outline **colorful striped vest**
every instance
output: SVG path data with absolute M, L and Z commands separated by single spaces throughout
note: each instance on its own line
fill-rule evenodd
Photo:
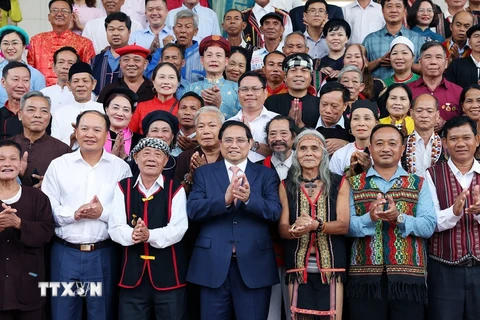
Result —
M 400 230 L 395 223 L 384 222 L 379 220 L 376 224 L 375 235 L 361 238 L 354 238 L 350 255 L 349 282 L 349 296 L 356 297 L 363 297 L 367 294 L 374 298 L 381 298 L 380 283 L 381 276 L 384 271 L 388 275 L 389 299 L 414 299 L 418 301 L 425 301 L 426 297 L 425 279 L 426 275 L 426 240 L 412 235 L 403 238 Z M 412 174 L 398 178 L 385 196 L 392 196 L 398 210 L 407 215 L 415 216 L 417 202 L 424 179 Z M 377 194 L 381 192 L 375 183 L 373 177 L 366 177 L 366 172 L 349 179 L 354 201 L 356 215 L 361 216 L 369 213 L 371 203 L 376 200 Z
M 455 265 L 472 258 L 480 262 L 480 224 L 469 214 L 464 214 L 452 229 L 434 233 L 429 242 L 429 257 L 440 262 L 451 265 Z M 441 210 L 451 207 L 454 203 L 456 197 L 462 192 L 462 188 L 449 167 L 447 162 L 437 162 L 434 166 L 428 169 L 436 188 L 438 198 Z M 480 184 L 480 174 L 474 173 L 474 177 L 469 188 L 470 192 L 465 205 L 467 208 L 472 202 L 473 187 Z

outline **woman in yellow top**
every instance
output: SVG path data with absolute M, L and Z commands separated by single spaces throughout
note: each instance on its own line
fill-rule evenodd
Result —
M 395 83 L 389 86 L 384 96 L 386 108 L 390 116 L 380 119 L 379 123 L 384 124 L 390 124 L 394 125 L 406 136 L 414 132 L 414 121 L 408 114 L 411 107 L 412 99 L 412 93 L 409 87 L 403 83 Z

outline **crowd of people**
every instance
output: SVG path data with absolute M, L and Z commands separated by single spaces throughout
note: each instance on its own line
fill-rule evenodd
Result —
M 480 0 L 446 0 L 448 10 L 444 13 L 430 0 L 357 0 L 341 8 L 321 0 L 242 0 L 236 1 L 102 0 L 99 9 L 94 0 L 50 0 L 48 18 L 53 31 L 30 35 L 14 24 L 0 28 L 1 74 L 0 115 L 0 320 L 86 319 L 267 320 L 349 319 L 354 320 L 439 320 L 480 319 L 480 91 Z M 62 294 L 61 287 L 42 295 L 39 283 L 61 283 L 76 294 Z M 101 295 L 89 294 L 89 284 L 102 283 Z

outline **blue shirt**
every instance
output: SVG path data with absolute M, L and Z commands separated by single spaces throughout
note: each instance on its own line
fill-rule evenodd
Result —
M 185 49 L 185 58 L 186 62 L 185 66 L 181 70 L 181 76 L 190 83 L 203 80 L 205 76 L 205 72 L 202 64 L 201 63 L 199 49 L 199 45 L 197 41 L 193 40 L 193 45 Z M 144 73 L 147 78 L 150 79 L 155 68 L 161 60 L 162 48 L 158 48 L 155 52 L 153 56 Z
M 436 224 L 436 216 L 434 204 L 426 181 L 424 181 L 420 191 L 415 211 L 415 216 L 405 215 L 405 222 L 398 225 L 401 235 L 405 238 L 411 234 L 420 237 L 428 239 L 434 232 Z M 355 209 L 353 197 L 353 191 L 350 191 L 350 227 L 348 236 L 355 237 L 364 237 L 374 235 L 377 223 L 381 223 L 381 221 L 373 222 L 368 212 L 361 216 L 357 216 Z M 385 193 L 389 191 L 399 177 L 409 175 L 400 165 L 395 173 L 388 181 L 384 180 L 376 171 L 372 166 L 367 173 L 366 177 L 372 177 L 380 192 Z
M 107 49 L 103 55 L 108 57 L 108 63 L 112 72 L 116 71 L 117 69 L 118 68 L 119 68 L 120 57 L 119 55 L 116 59 L 113 55 L 110 49 Z
M 200 95 L 201 95 L 202 90 L 211 88 L 215 85 L 220 89 L 222 100 L 220 107 L 220 111 L 224 114 L 225 118 L 228 119 L 236 115 L 241 108 L 238 99 L 238 87 L 237 83 L 227 80 L 226 81 L 223 77 L 215 80 L 206 79 L 190 84 L 186 91 L 192 91 Z
M 140 46 L 145 47 L 143 48 L 149 49 L 155 37 L 155 34 L 149 29 L 151 28 L 147 28 L 143 30 L 134 31 L 136 32 L 131 33 L 129 40 L 129 45 L 131 45 L 135 43 Z M 173 33 L 171 29 L 167 26 L 166 26 L 160 31 L 159 35 L 160 47 L 163 48 L 163 41 L 162 41 L 165 37 L 169 35 L 173 35 Z
M 29 69 L 31 74 L 30 85 L 30 91 L 38 91 L 46 87 L 46 83 L 44 75 L 38 70 L 31 66 L 27 64 L 27 66 Z M 0 104 L 3 106 L 8 99 L 8 96 L 4 87 L 0 85 Z M 3 71 L 3 68 L 9 63 L 6 59 L 0 63 L 0 75 Z
M 384 56 L 389 50 L 392 40 L 399 36 L 404 36 L 411 40 L 415 48 L 415 63 L 418 62 L 420 51 L 420 49 L 424 42 L 423 38 L 416 32 L 409 30 L 403 26 L 396 35 L 391 35 L 385 27 L 375 32 L 371 33 L 364 39 L 363 44 L 367 50 L 368 56 L 368 60 L 371 61 L 375 60 Z M 382 79 L 386 79 L 394 74 L 394 70 L 390 67 L 385 67 L 379 66 L 372 74 L 376 77 Z
M 431 41 L 441 42 L 441 43 L 445 41 L 444 37 L 441 35 L 435 32 L 434 32 L 429 28 L 425 28 L 427 29 L 423 30 L 415 25 L 411 30 L 421 35 L 425 43 L 426 42 L 433 42 Z
M 187 93 L 186 89 L 189 87 L 190 83 L 182 77 L 180 81 L 179 87 L 178 88 L 176 92 L 176 97 L 179 101 L 183 95 L 186 91 Z

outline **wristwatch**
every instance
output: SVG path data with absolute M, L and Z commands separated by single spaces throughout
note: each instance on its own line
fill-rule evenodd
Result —
M 256 140 L 252 146 L 251 150 L 252 152 L 256 152 L 260 146 L 260 143 L 257 141 Z
M 397 224 L 401 224 L 405 222 L 405 215 L 404 213 L 400 213 L 397 217 L 397 221 L 396 219 Z

